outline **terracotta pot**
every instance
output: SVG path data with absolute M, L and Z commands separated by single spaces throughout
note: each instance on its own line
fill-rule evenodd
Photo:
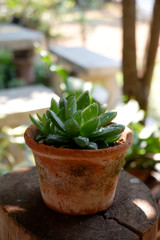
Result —
M 113 147 L 105 149 L 93 150 L 81 150 L 57 148 L 38 143 L 34 140 L 38 133 L 38 131 L 34 125 L 31 125 L 26 131 L 24 136 L 26 143 L 31 149 L 34 155 L 38 172 L 41 192 L 44 203 L 50 208 L 58 212 L 70 215 L 80 215 L 93 214 L 106 209 L 112 204 L 115 194 L 117 184 L 125 153 L 132 143 L 133 137 L 131 130 L 126 127 L 125 131 L 122 134 L 123 143 Z

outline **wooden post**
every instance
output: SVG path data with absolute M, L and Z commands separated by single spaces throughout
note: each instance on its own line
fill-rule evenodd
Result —
M 14 51 L 14 61 L 16 68 L 16 74 L 18 78 L 21 78 L 25 80 L 27 84 L 30 84 L 34 82 L 35 81 L 34 64 L 33 65 L 34 59 L 34 48 L 30 48 L 32 49 L 20 50 L 18 50 Z
M 94 215 L 80 216 L 69 216 L 57 213 L 51 210 L 43 203 L 40 192 L 37 172 L 35 167 L 29 167 L 4 175 L 0 180 L 0 240 L 61 240 L 122 240 L 156 240 L 158 219 L 157 207 L 153 198 L 149 190 L 141 181 L 125 172 L 122 170 L 114 201 L 111 207 L 107 210 Z

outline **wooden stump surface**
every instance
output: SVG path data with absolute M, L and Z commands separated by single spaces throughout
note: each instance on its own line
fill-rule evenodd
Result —
M 80 216 L 69 216 L 57 213 L 50 209 L 43 203 L 40 192 L 37 172 L 35 167 L 29 167 L 14 171 L 9 173 L 0 178 L 0 240 L 156 240 L 158 217 L 157 208 L 154 200 L 149 190 L 141 181 L 122 170 L 114 201 L 114 202 L 110 208 L 103 212 L 94 215 Z

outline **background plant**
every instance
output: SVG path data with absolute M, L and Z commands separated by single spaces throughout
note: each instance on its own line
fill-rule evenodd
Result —
M 16 77 L 16 70 L 15 66 L 13 62 L 13 55 L 11 51 L 0 50 L 0 89 L 15 87 L 17 87 L 25 85 L 25 81 L 22 79 Z
M 132 171 L 138 169 L 140 170 L 157 171 L 156 166 L 160 161 L 160 126 L 157 125 L 157 127 L 153 129 L 148 128 L 150 127 L 145 127 L 140 123 L 130 123 L 129 126 L 133 131 L 134 135 L 134 138 L 133 143 L 131 147 L 127 152 L 125 159 L 124 165 L 124 169 L 128 171 Z
M 30 152 L 26 147 L 24 143 L 24 139 L 23 135 L 25 130 L 28 126 L 21 126 L 14 128 L 8 127 L 6 126 L 0 129 L 0 176 L 8 172 L 21 167 L 26 166 L 33 165 L 32 157 L 30 156 Z
M 137 101 L 132 99 L 126 103 L 122 103 L 118 105 L 115 109 L 118 113 L 115 121 L 127 125 L 133 132 L 134 137 L 132 145 L 128 150 L 125 157 L 123 166 L 126 171 L 130 172 L 143 180 L 145 180 L 154 173 L 160 178 L 159 172 L 160 172 L 159 164 L 160 160 L 160 127 L 159 122 L 155 119 L 151 117 L 147 117 L 146 125 L 142 125 L 145 116 L 144 111 L 140 109 L 139 105 Z

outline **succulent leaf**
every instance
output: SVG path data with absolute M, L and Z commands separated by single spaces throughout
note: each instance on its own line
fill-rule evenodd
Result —
M 43 133 L 44 133 L 44 129 L 41 123 L 36 120 L 32 115 L 29 115 L 30 118 L 33 123 L 37 128 L 39 130 Z
M 50 125 L 51 121 L 52 120 L 48 119 L 45 121 L 44 128 L 45 134 L 47 135 L 51 132 Z
M 73 115 L 73 117 L 79 125 L 80 127 L 82 124 L 82 119 L 83 121 L 82 114 L 82 110 L 80 110 L 76 111 Z
M 59 107 L 60 109 L 64 107 L 64 109 L 67 102 L 66 98 L 64 96 L 60 99 L 59 103 Z
M 102 113 L 99 117 L 100 122 L 99 120 L 99 126 L 98 127 L 100 128 L 105 126 L 109 123 L 116 117 L 117 113 L 118 112 L 104 112 L 106 113 Z
M 62 107 L 57 114 L 58 117 L 64 122 L 66 120 L 65 113 L 65 107 Z
M 48 135 L 47 135 L 46 139 L 46 143 L 50 145 L 56 143 L 67 143 L 68 142 L 68 138 L 64 136 L 54 134 L 50 134 Z
M 102 140 L 100 140 L 96 142 L 98 146 L 98 149 L 108 148 L 109 146 L 107 142 L 108 141 Z
M 77 110 L 82 110 L 86 108 L 86 107 L 90 105 L 90 99 L 89 92 L 87 91 L 85 92 L 83 92 L 77 99 Z
M 75 96 L 71 96 L 68 100 L 65 106 L 65 115 L 66 119 L 67 119 L 71 118 L 74 113 L 76 112 L 77 108 L 76 99 L 75 101 Z
M 89 92 L 87 91 L 78 96 L 76 94 L 72 94 L 66 97 L 62 97 L 58 103 L 53 98 L 51 101 L 51 105 L 49 109 L 44 113 L 42 117 L 37 114 L 39 121 L 30 115 L 30 118 L 33 123 L 41 133 L 36 139 L 37 142 L 55 146 L 55 147 L 66 148 L 91 149 L 95 149 L 108 148 L 120 138 L 121 134 L 124 130 L 125 126 L 118 124 L 110 124 L 115 117 L 117 113 L 115 112 L 106 112 L 106 105 L 104 109 L 95 99 L 89 97 Z
M 45 125 L 47 118 L 46 114 L 44 113 L 42 117 L 42 124 L 45 129 Z
M 51 119 L 51 120 L 55 125 L 56 126 L 63 131 L 64 131 L 65 127 L 64 124 L 58 116 L 51 110 L 47 110 L 46 115 L 47 113 L 47 117 Z
M 76 137 L 75 136 L 74 140 L 77 145 L 82 148 L 85 148 L 89 143 L 89 138 L 84 137 L 80 136 Z
M 42 121 L 42 117 L 37 113 L 36 112 L 37 118 L 40 120 L 38 121 Z
M 97 131 L 93 132 L 90 136 L 91 139 L 98 140 L 103 140 L 107 138 L 107 137 L 111 137 L 115 135 L 117 135 L 123 132 L 125 127 L 126 126 L 119 124 L 111 124 L 104 128 L 101 128 Z
M 96 117 L 97 117 L 98 113 L 98 104 L 96 103 L 94 103 L 90 105 L 85 108 L 82 113 L 83 118 L 85 122 L 89 121 L 91 118 Z
M 85 137 L 89 137 L 91 133 L 95 132 L 97 129 L 98 124 L 99 122 L 99 118 L 97 117 L 95 117 L 86 122 L 82 125 L 80 131 L 81 135 Z
M 46 136 L 44 135 L 39 135 L 36 137 L 36 141 L 39 142 L 40 142 L 46 139 Z
M 80 127 L 74 118 L 70 118 L 72 119 L 68 119 L 65 123 L 65 130 L 70 137 L 75 137 L 79 135 L 80 131 Z
M 98 145 L 94 142 L 89 142 L 88 146 L 87 144 L 87 149 L 93 150 L 97 150 L 98 149 Z
M 53 123 L 54 122 L 50 122 L 50 132 L 52 135 L 55 131 L 55 127 Z
M 121 134 L 117 134 L 117 135 L 111 137 L 107 137 L 106 140 L 108 143 L 113 143 L 117 141 L 121 136 Z
M 64 136 L 68 135 L 67 134 L 67 133 L 59 129 L 58 127 L 54 126 L 54 131 L 51 133 Z
M 59 105 L 55 99 L 53 98 L 51 99 L 51 103 L 50 110 L 51 110 L 56 113 L 59 111 Z
M 76 96 L 76 94 L 74 93 L 72 93 L 70 94 L 66 97 L 67 102 L 70 98 L 72 98 Z

